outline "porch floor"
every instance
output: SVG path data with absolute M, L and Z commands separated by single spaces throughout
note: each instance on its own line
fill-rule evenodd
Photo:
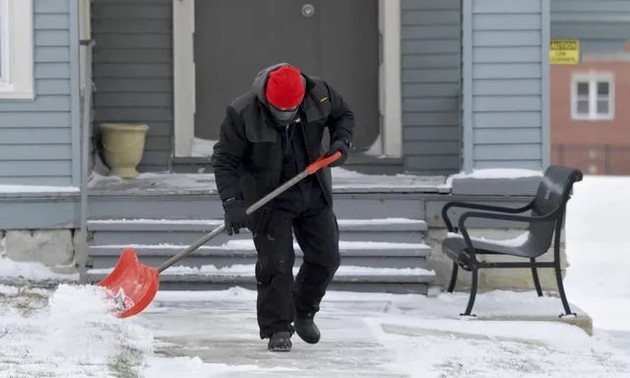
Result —
M 142 173 L 134 179 L 122 179 L 118 177 L 102 176 L 94 173 L 89 182 L 88 187 L 90 195 L 165 195 L 216 194 L 216 185 L 214 175 L 210 173 Z M 406 174 L 390 175 L 373 175 L 363 174 L 339 168 L 332 168 L 333 182 L 333 192 L 338 193 L 450 193 L 450 188 L 446 183 L 446 176 L 419 176 Z

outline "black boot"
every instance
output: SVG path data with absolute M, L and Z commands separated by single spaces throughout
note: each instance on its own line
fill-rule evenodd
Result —
M 292 343 L 290 339 L 291 335 L 288 331 L 286 332 L 277 332 L 272 334 L 269 339 L 268 346 L 268 351 L 279 352 L 287 352 L 291 351 Z
M 319 342 L 321 335 L 319 330 L 317 326 L 313 320 L 314 314 L 300 314 L 296 316 L 295 323 L 295 330 L 299 337 L 306 342 L 310 344 L 315 344 Z

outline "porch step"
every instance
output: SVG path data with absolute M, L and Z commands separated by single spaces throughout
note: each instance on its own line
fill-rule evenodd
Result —
M 139 188 L 132 187 L 125 191 L 111 193 L 104 190 L 97 192 L 91 191 L 89 197 L 89 209 L 90 219 L 96 220 L 123 219 L 165 219 L 177 220 L 200 219 L 219 219 L 224 215 L 219 196 L 210 189 L 200 190 L 188 189 L 184 190 Z M 371 183 L 366 179 L 365 187 L 354 188 L 338 185 L 335 190 L 334 208 L 338 219 L 379 219 L 393 218 L 424 219 L 423 192 L 414 192 L 415 188 L 408 188 L 403 185 L 397 186 L 393 182 L 391 188 L 373 189 L 366 186 Z M 430 190 L 436 185 L 428 184 L 426 190 Z M 424 186 L 416 189 L 423 190 Z M 386 181 L 383 185 L 390 185 Z
M 340 267 L 329 287 L 332 290 L 371 292 L 406 293 L 426 294 L 429 286 L 435 279 L 435 273 L 421 268 L 405 268 L 399 269 L 362 267 L 346 265 Z M 236 265 L 230 268 L 218 269 L 213 266 L 205 266 L 199 269 L 182 267 L 170 268 L 160 275 L 160 288 L 167 290 L 195 290 L 224 289 L 235 286 L 239 286 L 255 290 L 256 284 L 254 273 L 255 265 Z M 109 273 L 112 269 L 90 269 L 87 274 L 88 282 L 94 283 L 99 281 Z M 297 274 L 297 268 L 294 268 L 294 274 Z
M 405 292 L 426 293 L 427 283 L 433 273 L 427 273 L 427 258 L 432 249 L 422 241 L 427 227 L 426 221 L 417 219 L 385 217 L 373 219 L 339 219 L 341 266 L 332 287 L 344 290 Z M 122 251 L 129 246 L 135 248 L 143 264 L 157 266 L 198 240 L 205 234 L 222 224 L 222 219 L 140 219 L 90 219 L 87 224 L 90 237 L 90 254 L 88 265 L 91 279 L 96 280 L 116 264 Z M 221 234 L 178 263 L 161 274 L 162 287 L 174 289 L 225 288 L 235 285 L 255 288 L 254 271 L 257 256 L 250 232 L 245 231 L 238 235 Z M 295 268 L 301 266 L 303 254 L 296 241 L 294 247 L 296 254 Z M 245 270 L 239 271 L 239 267 L 252 267 Z
M 356 242 L 340 241 L 340 252 L 343 265 L 385 268 L 425 268 L 426 257 L 430 255 L 431 249 L 428 245 L 421 243 Z M 206 265 L 212 265 L 218 268 L 223 268 L 241 264 L 254 264 L 257 256 L 252 240 L 232 240 L 222 245 L 209 245 L 203 246 L 183 260 L 179 266 L 194 267 L 202 267 Z M 114 267 L 122 251 L 128 247 L 133 247 L 144 264 L 157 266 L 172 256 L 185 249 L 187 245 L 160 244 L 156 245 L 121 244 L 114 245 L 90 246 L 90 268 L 100 269 Z M 303 254 L 296 242 L 294 246 L 296 254 L 296 267 L 301 263 Z
M 91 244 L 96 246 L 101 245 L 120 244 L 138 244 L 142 245 L 157 244 L 176 244 L 189 245 L 200 239 L 203 235 L 222 225 L 223 221 L 219 219 L 177 220 L 147 219 L 113 219 L 109 220 L 88 220 L 88 230 L 92 235 Z M 353 219 L 342 219 L 338 221 L 340 230 L 340 238 L 344 241 L 362 241 L 367 240 L 380 242 L 413 243 L 422 240 L 423 233 L 427 228 L 427 224 L 423 220 L 399 218 L 386 218 L 369 220 Z M 215 245 L 223 244 L 235 239 L 251 239 L 251 234 L 245 230 L 241 234 L 229 236 L 225 233 L 217 236 L 211 243 Z

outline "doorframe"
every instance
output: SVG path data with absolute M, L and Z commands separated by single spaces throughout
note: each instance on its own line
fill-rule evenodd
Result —
M 379 0 L 379 23 L 380 47 L 381 54 L 379 65 L 379 100 L 380 126 L 382 155 L 390 157 L 401 157 L 403 133 L 402 126 L 402 93 L 401 70 L 401 0 Z
M 378 70 L 380 127 L 380 137 L 376 141 L 381 144 L 374 147 L 384 155 L 390 157 L 402 157 L 402 102 L 401 77 L 401 0 L 378 0 L 378 17 L 380 62 Z M 192 155 L 196 101 L 195 94 L 195 72 L 194 49 L 195 17 L 195 0 L 173 0 L 173 37 L 174 113 L 174 157 L 188 157 Z
M 194 134 L 196 104 L 194 46 L 195 20 L 195 0 L 173 0 L 173 59 L 174 131 L 174 157 L 190 157 L 192 153 Z

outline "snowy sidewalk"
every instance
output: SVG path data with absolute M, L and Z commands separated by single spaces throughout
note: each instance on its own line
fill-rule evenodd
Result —
M 316 319 L 323 333 L 322 341 L 314 346 L 305 344 L 295 337 L 293 351 L 284 355 L 267 352 L 265 343 L 259 339 L 255 318 L 255 293 L 240 289 L 215 292 L 160 292 L 150 308 L 138 316 L 123 321 L 106 314 L 102 304 L 84 288 L 64 285 L 55 293 L 39 290 L 24 290 L 0 285 L 0 377 L 124 377 L 168 378 L 243 377 L 526 377 L 628 377 L 630 370 L 630 278 L 626 256 L 630 246 L 626 227 L 630 200 L 630 177 L 588 177 L 577 185 L 567 213 L 567 253 L 570 265 L 565 282 L 569 299 L 593 317 L 595 336 L 589 336 L 578 327 L 557 322 L 504 320 L 496 321 L 481 319 L 487 317 L 528 316 L 554 318 L 563 310 L 558 298 L 539 298 L 533 293 L 492 292 L 479 295 L 474 310 L 479 319 L 458 318 L 467 300 L 467 294 L 442 294 L 435 297 L 329 292 Z M 20 266 L 0 259 L 0 278 L 12 282 L 17 275 L 36 278 L 49 275 L 30 266 Z M 595 221 L 594 215 L 610 222 Z
M 590 337 L 580 328 L 558 322 L 496 321 L 457 317 L 467 300 L 466 294 L 441 294 L 434 298 L 417 295 L 403 295 L 330 292 L 325 299 L 317 319 L 323 335 L 319 345 L 309 345 L 294 337 L 294 347 L 291 353 L 269 353 L 265 342 L 259 339 L 255 316 L 255 293 L 241 288 L 211 292 L 160 292 L 151 306 L 138 316 L 123 321 L 102 313 L 103 308 L 86 287 L 62 286 L 55 294 L 39 290 L 18 292 L 13 288 L 0 286 L 0 377 L 191 377 L 322 377 L 533 377 L 542 375 L 556 377 L 623 377 L 630 369 L 630 360 L 625 353 L 598 336 Z M 539 298 L 533 293 L 492 292 L 480 295 L 474 312 L 482 316 L 510 316 L 504 309 L 515 313 L 551 316 L 561 312 L 559 298 Z
M 188 293 L 185 300 L 177 293 L 161 293 L 154 305 L 137 320 L 144 326 L 163 330 L 154 332 L 157 355 L 198 357 L 208 365 L 204 368 L 230 371 L 229 376 L 271 376 L 273 372 L 285 372 L 280 376 L 379 377 L 401 376 L 408 377 L 476 377 L 553 376 L 624 376 L 630 369 L 630 361 L 596 337 L 590 337 L 580 328 L 558 322 L 528 321 L 496 321 L 458 317 L 468 298 L 465 294 L 442 294 L 435 298 L 413 295 L 366 294 L 330 292 L 317 319 L 323 334 L 320 344 L 311 346 L 294 337 L 294 347 L 292 353 L 279 355 L 266 352 L 266 343 L 258 339 L 254 308 L 255 293 L 235 288 L 228 291 L 212 293 Z M 559 298 L 539 298 L 533 293 L 492 292 L 479 296 L 476 312 L 480 318 L 504 318 L 527 314 L 533 318 L 542 317 L 555 318 L 562 311 Z M 156 363 L 156 373 L 168 368 Z M 224 364 L 245 369 L 228 368 Z

